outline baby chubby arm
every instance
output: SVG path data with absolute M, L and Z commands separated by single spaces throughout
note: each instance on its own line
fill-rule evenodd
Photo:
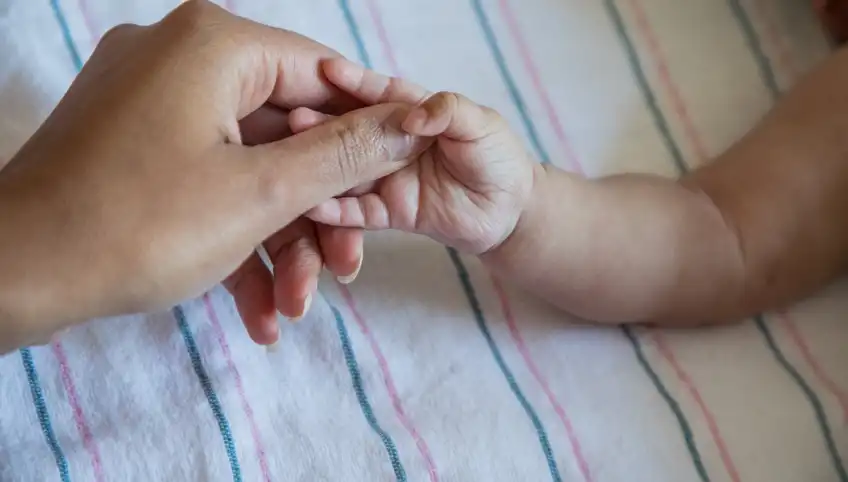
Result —
M 480 256 L 493 271 L 566 310 L 589 319 L 612 322 L 648 321 L 687 324 L 733 321 L 763 310 L 777 309 L 820 288 L 843 271 L 848 260 L 848 88 L 848 52 L 842 50 L 800 83 L 758 126 L 718 159 L 676 182 L 653 176 L 627 174 L 587 181 L 552 168 L 538 169 L 533 197 L 512 234 L 503 244 Z

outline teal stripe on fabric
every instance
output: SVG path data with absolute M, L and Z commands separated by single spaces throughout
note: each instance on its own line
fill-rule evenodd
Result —
M 822 435 L 835 471 L 842 482 L 848 482 L 848 474 L 833 438 L 831 427 L 821 401 L 810 385 L 790 362 L 777 344 L 771 332 L 762 315 L 755 316 L 755 322 L 767 345 L 780 365 L 797 385 L 807 399 L 814 413 L 815 418 Z M 778 99 L 781 95 L 780 89 L 772 63 L 766 54 L 752 21 L 746 10 L 738 0 L 728 0 L 732 11 L 745 37 L 752 56 L 758 65 L 763 81 L 774 99 Z
M 357 21 L 353 15 L 349 0 L 339 0 L 339 5 L 356 47 L 358 57 L 361 63 L 369 68 L 372 68 L 372 63 Z
M 458 273 L 463 288 L 473 313 L 478 327 L 485 339 L 492 353 L 499 368 L 507 382 L 511 390 L 535 428 L 536 434 L 543 451 L 553 481 L 558 482 L 562 481 L 549 441 L 548 436 L 541 421 L 533 407 L 527 399 L 517 382 L 512 372 L 509 368 L 491 334 L 475 291 L 466 268 L 462 262 L 456 250 L 448 248 L 449 255 Z
M 767 326 L 762 315 L 756 315 L 755 322 L 757 328 L 765 340 L 768 347 L 781 367 L 786 371 L 803 392 L 813 409 L 818 425 L 822 432 L 834 468 L 841 482 L 848 482 L 848 477 L 832 434 L 823 405 L 818 397 L 810 386 L 800 374 L 796 368 L 791 364 L 777 344 L 772 333 Z
M 176 320 L 190 358 L 191 364 L 203 390 L 217 423 L 228 458 L 234 482 L 242 482 L 241 468 L 237 456 L 235 443 L 228 420 L 204 366 L 195 340 L 192 334 L 184 311 L 182 307 L 178 306 L 171 310 Z
M 631 71 L 635 78 L 648 108 L 653 116 L 654 122 L 664 141 L 666 147 L 679 171 L 686 172 L 688 168 L 684 161 L 682 153 L 672 135 L 668 123 L 657 102 L 656 98 L 644 72 L 641 62 L 625 25 L 620 11 L 614 0 L 605 0 L 606 9 L 618 35 L 622 46 L 627 56 Z M 692 462 L 702 481 L 709 481 L 708 473 L 705 468 L 699 451 L 692 435 L 691 426 L 680 408 L 679 404 L 673 397 L 652 368 L 644 354 L 638 338 L 629 328 L 623 327 L 625 336 L 630 340 L 636 353 L 638 360 L 658 391 L 664 399 L 677 420 Z
M 29 348 L 22 348 L 20 352 L 22 362 L 27 378 L 35 410 L 46 442 L 50 450 L 54 457 L 61 481 L 64 482 L 70 482 L 70 477 L 67 460 L 56 437 L 45 401 L 38 374 L 31 352 Z
M 60 27 L 64 42 L 69 53 L 74 66 L 77 71 L 81 70 L 83 65 L 82 57 L 79 53 L 73 40 L 68 22 L 59 4 L 59 0 L 50 0 L 51 8 Z
M 820 399 L 796 369 L 788 360 L 776 343 L 772 334 L 761 315 L 756 315 L 755 323 L 770 350 L 780 365 L 796 383 L 804 394 L 811 406 L 820 429 L 823 435 L 834 468 L 841 482 L 848 482 L 848 476 L 833 439 L 832 432 Z M 780 91 L 771 63 L 765 55 L 753 25 L 745 10 L 737 0 L 729 0 L 730 6 L 745 36 L 752 55 L 759 66 L 762 79 L 774 98 L 779 97 Z M 616 11 L 615 22 L 631 60 L 631 66 L 648 103 L 656 105 L 650 86 L 646 81 L 634 49 L 613 0 L 607 0 L 609 8 Z M 669 149 L 677 164 L 681 174 L 689 171 L 688 165 L 684 162 L 674 139 L 668 132 L 667 123 L 661 110 L 652 108 L 652 112 L 657 119 L 657 126 L 667 126 L 660 129 L 670 142 Z M 680 162 L 676 161 L 680 155 Z
M 834 441 L 831 428 L 826 413 L 818 396 L 808 383 L 788 360 L 777 345 L 771 332 L 761 314 L 754 318 L 756 325 L 778 362 L 804 394 L 812 408 L 818 425 L 824 439 L 834 469 L 842 482 L 848 482 L 848 474 Z M 752 56 L 758 64 L 763 81 L 774 99 L 778 99 L 781 93 L 772 64 L 766 55 L 749 15 L 738 0 L 729 0 L 730 5 L 742 31 L 745 35 Z
M 683 173 L 687 168 L 682 153 L 674 139 L 668 123 L 659 106 L 658 102 L 645 74 L 635 47 L 626 28 L 622 15 L 614 0 L 604 0 L 605 7 L 615 29 L 626 55 L 633 75 L 643 96 L 645 102 L 652 115 L 654 123 L 662 138 L 667 150 L 671 155 L 674 162 L 678 169 Z
M 381 440 L 387 453 L 397 481 L 406 482 L 407 478 L 406 472 L 400 460 L 396 446 L 392 438 L 380 425 L 374 413 L 363 384 L 361 373 L 359 369 L 354 350 L 348 334 L 344 319 L 337 308 L 330 305 L 336 321 L 336 325 L 346 363 L 355 395 L 361 410 L 368 424 Z
M 682 433 L 693 463 L 700 478 L 703 482 L 709 482 L 710 478 L 696 445 L 692 429 L 679 404 L 671 394 L 649 362 L 644 352 L 644 350 L 637 336 L 633 331 L 631 327 L 625 325 L 621 327 L 624 334 L 631 344 L 633 348 L 639 363 L 661 396 L 674 414 Z
M 40 381 L 30 348 L 22 348 L 20 352 L 22 364 L 25 371 L 37 417 L 46 442 L 55 460 L 61 482 L 67 482 L 71 481 L 67 460 L 55 434 L 43 394 Z M 50 0 L 50 6 L 59 26 L 67 49 L 76 70 L 80 69 L 82 65 L 81 59 L 72 40 L 69 28 L 65 17 L 59 5 L 57 0 Z
M 173 311 L 183 337 L 195 372 L 200 382 L 220 429 L 229 460 L 234 482 L 242 482 L 241 470 L 236 456 L 235 445 L 231 432 L 229 424 L 203 365 L 194 339 L 187 324 L 184 312 L 181 307 L 176 307 Z M 57 0 L 51 0 L 51 6 L 62 31 L 66 46 L 77 71 L 81 70 L 83 63 L 82 59 L 73 41 L 69 26 Z
M 763 49 L 755 28 L 750 18 L 739 0 L 728 0 L 728 4 L 745 38 L 748 47 L 757 65 L 761 77 L 773 99 L 777 99 L 780 94 L 780 88 L 773 68 L 771 62 Z
M 506 379 L 514 395 L 530 419 L 537 433 L 537 437 L 547 462 L 552 481 L 561 481 L 561 476 L 546 431 L 534 408 L 526 398 L 501 354 L 489 330 L 475 291 L 468 275 L 467 270 L 456 251 L 452 249 L 447 249 L 456 268 L 478 325 L 503 375 Z M 537 128 L 529 114 L 524 100 L 506 61 L 485 9 L 481 0 L 471 0 L 472 8 L 492 57 L 496 64 L 502 80 L 507 88 L 512 102 L 519 115 L 533 147 L 541 163 L 550 164 L 550 157 L 539 137 Z
M 757 326 L 779 363 L 801 389 L 813 409 L 820 430 L 824 438 L 834 469 L 842 482 L 848 482 L 848 475 L 838 450 L 834 442 L 830 425 L 825 411 L 819 398 L 815 392 L 792 364 L 788 360 L 777 345 L 766 323 L 761 315 L 755 318 Z M 728 0 L 737 20 L 746 37 L 752 55 L 760 68 L 763 80 L 775 100 L 779 98 L 781 94 L 772 65 L 764 51 L 749 16 L 743 6 L 736 0 Z
M 488 328 L 486 320 L 479 305 L 478 299 L 465 267 L 455 250 L 447 249 L 448 253 L 455 267 L 477 323 L 497 364 L 505 378 L 511 390 L 530 419 L 535 429 L 553 481 L 558 482 L 562 480 L 545 430 L 536 412 L 523 393 L 503 357 Z M 495 44 L 497 60 L 517 107 L 521 113 L 532 139 L 541 159 L 548 161 L 546 153 L 538 141 L 533 124 L 527 116 L 521 99 L 508 71 L 499 50 Z M 342 9 L 350 31 L 360 52 L 360 61 L 369 68 L 373 68 L 358 25 L 351 11 L 348 0 L 338 0 Z M 484 29 L 488 35 L 492 35 L 487 20 Z M 490 40 L 487 36 L 487 41 L 494 42 L 493 35 Z
M 550 163 L 550 157 L 540 140 L 535 124 L 531 119 L 525 104 L 504 57 L 481 0 L 472 0 L 472 6 L 477 20 L 483 32 L 485 40 L 496 63 L 502 79 L 506 86 L 513 104 L 520 115 L 523 124 L 531 142 L 541 162 L 545 164 Z

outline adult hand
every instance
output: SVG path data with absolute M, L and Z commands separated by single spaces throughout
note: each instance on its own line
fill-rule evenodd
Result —
M 271 344 L 277 337 L 272 279 L 252 250 L 263 241 L 277 257 L 277 277 L 287 273 L 282 292 L 317 275 L 323 261 L 302 254 L 317 251 L 315 228 L 303 220 L 280 232 L 319 202 L 402 168 L 431 141 L 404 134 L 399 125 L 409 110 L 404 104 L 389 104 L 357 110 L 302 134 L 263 144 L 286 134 L 285 111 L 300 106 L 340 115 L 359 104 L 321 79 L 319 61 L 338 55 L 324 46 L 293 33 L 260 25 L 234 16 L 205 1 L 189 1 L 152 26 L 119 26 L 107 34 L 53 113 L 0 174 L 0 351 L 40 340 L 68 324 L 90 318 L 158 309 L 199 294 L 235 272 L 229 283 L 253 340 Z M 356 244 L 356 233 L 330 232 L 320 242 L 341 248 Z M 354 258 L 334 263 L 350 271 L 358 261 Z M 282 264 L 305 259 L 312 260 L 289 267 Z

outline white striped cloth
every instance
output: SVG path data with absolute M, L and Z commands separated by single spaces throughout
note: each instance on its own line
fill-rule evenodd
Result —
M 349 290 L 326 278 L 311 313 L 299 325 L 284 325 L 280 350 L 271 354 L 249 342 L 229 298 L 221 288 L 162 314 L 94 321 L 74 329 L 52 345 L 22 350 L 0 358 L 0 481 L 105 481 L 110 480 L 285 481 L 848 481 L 848 349 L 848 286 L 838 284 L 786 312 L 766 315 L 736 327 L 684 331 L 586 326 L 487 276 L 475 259 L 462 257 L 426 240 L 394 232 L 368 236 L 363 272 Z M 540 160 L 595 176 L 620 171 L 656 172 L 672 177 L 720 152 L 753 125 L 800 74 L 829 54 L 829 47 L 806 0 L 311 0 L 231 0 L 227 7 L 246 17 L 301 32 L 379 70 L 413 79 L 429 88 L 459 91 L 502 112 Z M 119 22 L 154 22 L 174 6 L 172 0 L 0 0 L 0 158 L 9 159 L 58 100 L 103 31 Z

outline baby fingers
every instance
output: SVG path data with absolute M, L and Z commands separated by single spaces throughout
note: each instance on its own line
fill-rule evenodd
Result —
M 409 115 L 403 124 L 403 128 L 412 135 L 431 136 L 441 135 L 459 141 L 474 141 L 507 127 L 500 115 L 492 109 L 477 104 L 461 94 L 445 92 L 432 95 L 424 88 L 401 78 L 385 76 L 343 58 L 335 58 L 323 62 L 323 70 L 329 81 L 342 90 L 368 105 L 389 102 L 401 102 L 418 105 Z
M 367 105 L 391 102 L 398 102 L 416 105 L 421 102 L 429 96 L 429 92 L 421 86 L 397 77 L 390 77 L 383 75 L 343 58 L 333 58 L 323 62 L 322 66 L 327 79 L 343 91 L 353 96 Z

